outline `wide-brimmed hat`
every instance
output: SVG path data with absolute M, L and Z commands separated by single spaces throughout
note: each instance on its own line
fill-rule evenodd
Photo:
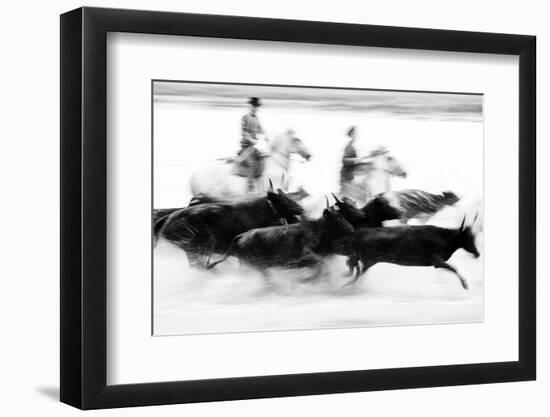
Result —
M 250 97 L 248 101 L 249 104 L 255 107 L 257 107 L 261 106 L 261 102 L 259 98 L 257 97 Z

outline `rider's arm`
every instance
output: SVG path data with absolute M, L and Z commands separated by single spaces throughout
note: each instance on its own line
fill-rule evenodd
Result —
M 354 166 L 359 164 L 362 162 L 363 158 L 358 158 L 356 152 L 354 148 L 350 146 L 347 146 L 344 151 L 344 153 L 342 161 L 344 166 Z
M 347 157 L 349 158 L 344 157 L 342 161 L 345 166 L 349 166 L 356 165 L 358 162 L 359 158 Z

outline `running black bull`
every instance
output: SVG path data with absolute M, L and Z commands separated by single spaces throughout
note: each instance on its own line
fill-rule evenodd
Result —
M 335 254 L 340 251 L 340 244 L 348 242 L 353 233 L 354 229 L 335 208 L 326 208 L 321 218 L 314 220 L 307 220 L 294 224 L 254 229 L 239 235 L 233 240 L 226 253 L 221 259 L 209 265 L 209 269 L 222 262 L 231 256 L 235 256 L 244 263 L 258 268 L 264 275 L 268 274 L 268 268 L 274 267 L 291 268 L 315 268 L 314 274 L 302 280 L 304 282 L 315 280 L 320 276 L 323 270 L 325 256 Z
M 385 199 L 381 197 L 376 197 L 372 199 L 362 208 L 358 208 L 351 202 L 346 199 L 340 200 L 337 196 L 333 194 L 336 202 L 336 206 L 345 219 L 356 229 L 368 227 L 379 227 L 383 226 L 383 222 L 389 220 L 399 219 L 401 212 L 395 208 Z M 359 269 L 359 259 L 356 253 L 351 245 L 342 245 L 340 255 L 344 255 L 348 256 L 347 263 L 349 270 L 348 275 L 352 275 L 355 269 Z
M 251 229 L 280 224 L 282 219 L 286 221 L 294 221 L 295 217 L 303 213 L 303 209 L 300 205 L 289 198 L 280 190 L 274 192 L 270 190 L 265 197 L 249 199 L 234 203 L 209 203 L 193 205 L 175 211 L 157 221 L 154 228 L 155 237 L 161 236 L 185 251 L 192 266 L 199 266 L 204 265 L 204 258 L 209 256 L 213 253 L 224 253 L 235 236 Z
M 361 269 L 347 285 L 353 284 L 371 267 L 379 262 L 391 263 L 406 266 L 431 266 L 448 270 L 454 273 L 458 278 L 463 288 L 468 289 L 467 282 L 452 265 L 447 263 L 448 259 L 459 249 L 463 249 L 470 253 L 476 258 L 480 256 L 475 244 L 475 238 L 470 226 L 464 228 L 464 219 L 459 229 L 449 229 L 433 226 L 410 226 L 367 228 L 357 230 L 354 234 L 353 245 L 362 265 Z

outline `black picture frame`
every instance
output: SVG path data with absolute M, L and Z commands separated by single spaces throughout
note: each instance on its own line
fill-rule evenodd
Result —
M 84 7 L 61 15 L 61 309 L 61 401 L 79 408 L 88 409 L 292 396 L 532 380 L 536 378 L 536 124 L 536 38 L 532 36 L 273 19 L 95 8 Z M 106 246 L 107 232 L 107 181 L 106 40 L 108 32 L 122 32 L 278 41 L 515 55 L 519 56 L 519 304 L 519 361 L 403 368 L 247 377 L 108 386 L 106 382 L 107 352 L 106 334 L 107 324 Z

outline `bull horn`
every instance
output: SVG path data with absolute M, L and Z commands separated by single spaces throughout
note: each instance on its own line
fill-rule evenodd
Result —
M 269 178 L 269 190 L 273 192 L 274 189 L 273 186 L 272 180 Z
M 326 195 L 324 196 L 326 200 L 326 208 L 329 209 L 330 207 L 329 200 L 327 196 Z
M 477 220 L 479 215 L 479 210 L 477 210 L 475 215 L 474 218 L 473 222 L 474 224 Z
M 464 229 L 465 222 L 466 218 L 466 215 L 464 215 L 463 219 L 460 226 L 460 230 L 463 231 Z
M 337 203 L 342 203 L 342 201 L 338 199 L 338 197 L 333 193 L 331 193 L 333 197 Z

